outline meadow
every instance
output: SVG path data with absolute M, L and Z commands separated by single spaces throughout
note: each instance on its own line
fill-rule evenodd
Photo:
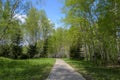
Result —
M 113 65 L 115 66 L 98 66 L 90 62 L 77 60 L 64 59 L 65 61 L 73 67 L 74 67 L 76 71 L 82 74 L 84 78 L 85 76 L 86 80 L 120 80 L 120 67 L 118 66 Z
M 0 57 L 0 80 L 45 80 L 48 76 L 52 68 L 55 61 L 55 59 L 47 58 L 32 59 L 20 60 L 15 60 L 6 58 Z

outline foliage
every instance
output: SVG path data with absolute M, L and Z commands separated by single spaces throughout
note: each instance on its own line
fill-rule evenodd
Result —
M 27 2 L 19 0 L 0 0 L 0 13 L 1 11 L 0 16 L 0 46 L 1 50 L 2 48 L 4 49 L 0 51 L 0 53 L 3 55 L 1 56 L 9 57 L 14 58 L 18 58 L 18 55 L 22 54 L 22 46 L 19 45 L 21 45 L 22 37 L 22 31 L 20 27 L 22 26 L 18 23 L 21 22 L 17 19 L 16 18 L 15 16 L 19 14 L 19 15 L 24 14 L 25 14 L 28 8 L 29 7 L 26 7 L 22 4 Z M 7 56 L 6 55 L 7 53 Z
M 24 57 L 24 58 L 29 56 L 31 58 L 37 55 L 37 57 L 39 57 L 43 55 L 45 57 L 47 57 L 47 51 L 46 46 L 48 46 L 47 38 L 51 35 L 54 24 L 48 19 L 44 10 L 38 10 L 32 5 L 30 0 L 29 1 L 17 0 L 0 0 L 0 12 L 1 10 L 0 17 L 0 45 L 1 49 L 3 46 L 3 50 L 0 51 L 0 55 L 7 57 L 15 58 L 15 59 Z M 26 15 L 25 22 L 21 22 L 18 18 L 19 16 L 23 16 L 21 15 Z M 28 47 L 28 51 L 24 52 L 24 54 L 22 50 L 25 46 Z M 41 0 L 36 0 L 39 1 L 41 2 Z M 34 53 L 31 51 L 35 51 Z M 26 4 L 28 5 L 23 5 Z M 7 49 L 9 50 L 6 50 Z M 4 51 L 5 50 L 7 51 Z
M 22 35 L 20 29 L 17 30 L 16 28 L 17 33 L 15 33 L 12 37 L 11 49 L 12 48 L 11 50 L 13 58 L 16 59 L 20 57 L 22 53 Z
M 55 30 L 53 32 L 48 41 L 49 41 L 48 44 L 48 52 L 50 56 L 55 57 L 62 57 L 69 56 L 68 51 L 68 49 L 69 45 L 68 47 L 67 36 L 67 31 L 68 33 L 67 29 L 63 28 L 59 27 L 61 28 L 58 28 Z
M 29 45 L 27 54 L 28 54 L 30 58 L 33 58 L 38 52 L 37 53 L 37 48 L 36 44 L 34 45 Z
M 119 54 L 119 40 L 118 35 L 115 34 L 118 32 L 119 32 L 119 17 L 118 19 L 119 13 L 119 1 L 117 0 L 80 0 L 81 1 L 77 0 L 74 1 L 70 0 L 65 0 L 65 1 L 63 9 L 63 14 L 64 12 L 66 16 L 64 20 L 63 20 L 69 27 L 69 32 L 71 28 L 72 31 L 70 32 L 73 40 L 71 43 L 73 44 L 70 46 L 72 50 L 72 55 L 73 53 L 77 55 L 79 54 L 75 52 L 77 51 L 75 50 L 74 50 L 77 45 L 81 45 L 80 44 L 72 45 L 78 42 L 80 42 L 84 50 L 84 54 L 85 60 L 89 60 L 94 62 L 97 64 L 102 64 L 117 63 L 117 59 Z M 76 31 L 73 27 L 78 28 L 76 29 L 80 31 Z M 78 36 L 74 38 L 75 35 L 77 35 Z M 77 40 L 79 37 L 79 41 Z M 72 32 L 74 32 L 74 36 L 73 33 Z M 69 38 L 70 40 L 70 37 Z M 72 36 L 73 35 L 73 37 Z
M 5 57 L 11 57 L 10 54 L 11 52 L 10 45 L 6 45 L 2 46 L 1 44 L 0 49 L 0 56 Z
M 29 12 L 28 17 L 26 20 L 26 24 L 25 25 L 27 30 L 26 31 L 26 36 L 28 36 L 28 40 L 27 40 L 29 44 L 28 53 L 32 55 L 31 58 L 35 56 L 35 54 L 39 54 L 38 58 L 39 57 L 47 57 L 47 54 L 48 50 L 47 52 L 48 41 L 49 37 L 52 32 L 52 30 L 53 24 L 51 23 L 50 22 L 47 17 L 44 10 L 37 11 L 35 8 L 31 8 Z

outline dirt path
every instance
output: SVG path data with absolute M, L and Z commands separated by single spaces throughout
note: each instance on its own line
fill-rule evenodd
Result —
M 64 61 L 60 59 L 56 59 L 56 62 L 47 80 L 85 80 L 79 73 L 75 72 L 75 70 L 69 65 Z

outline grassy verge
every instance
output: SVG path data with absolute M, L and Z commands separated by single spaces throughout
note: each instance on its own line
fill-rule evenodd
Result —
M 93 64 L 89 62 L 83 61 L 72 60 L 68 59 L 64 59 L 66 62 L 72 66 L 80 73 L 87 79 L 85 80 L 120 80 L 120 67 L 110 67 L 96 66 Z
M 49 74 L 51 69 L 52 68 L 55 61 L 55 59 L 46 58 L 36 59 L 19 60 L 14 60 L 5 58 L 1 58 L 0 56 L 0 80 L 45 80 Z

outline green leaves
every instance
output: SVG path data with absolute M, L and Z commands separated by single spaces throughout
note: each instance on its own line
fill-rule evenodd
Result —
M 117 56 L 114 56 L 114 55 L 118 54 L 117 51 L 120 52 L 115 48 L 117 47 L 115 43 L 116 42 L 117 44 L 116 37 L 116 30 L 119 26 L 119 17 L 118 19 L 119 14 L 119 10 L 120 6 L 118 6 L 120 3 L 120 1 L 116 0 L 73 0 L 75 1 L 69 0 L 65 0 L 65 4 L 63 10 L 64 8 L 64 12 L 66 15 L 65 19 L 63 20 L 66 24 L 70 26 L 69 30 L 69 42 L 71 39 L 71 47 L 74 48 L 76 46 L 80 44 L 75 44 L 76 43 L 81 42 L 85 52 L 86 52 L 86 54 L 84 53 L 86 57 L 86 59 L 95 60 L 94 62 L 98 60 L 96 54 L 101 55 L 101 63 L 107 63 L 107 61 L 112 62 L 110 61 L 115 60 L 116 57 L 117 59 Z M 74 44 L 74 45 L 73 47 L 72 45 Z M 115 57 L 113 59 L 113 56 Z M 66 9 L 66 13 L 65 11 Z M 119 45 L 118 43 L 117 45 Z

